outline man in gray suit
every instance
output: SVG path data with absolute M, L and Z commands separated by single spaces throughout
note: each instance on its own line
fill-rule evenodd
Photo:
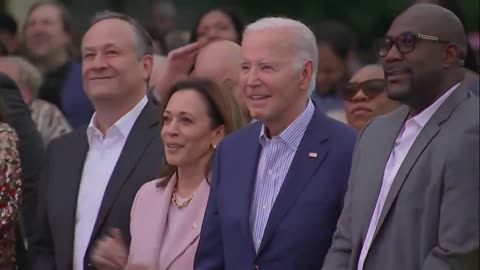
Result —
M 463 78 L 462 64 L 465 54 L 466 40 L 461 23 L 453 13 L 441 7 L 430 5 L 414 5 L 395 19 L 386 36 L 377 45 L 378 53 L 383 59 L 389 97 L 404 104 L 400 109 L 371 121 L 360 134 L 353 157 L 353 163 L 343 210 L 337 225 L 332 244 L 323 266 L 324 270 L 355 270 L 368 269 L 409 270 L 478 269 L 479 263 L 479 100 L 460 85 Z

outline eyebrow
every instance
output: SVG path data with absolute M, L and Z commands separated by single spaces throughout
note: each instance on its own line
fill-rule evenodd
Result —
M 266 65 L 264 64 L 273 65 L 277 65 L 278 63 L 279 62 L 272 60 L 268 60 L 263 59 L 259 60 L 250 61 L 246 60 L 242 60 L 241 64 L 255 64 Z
M 106 49 L 113 48 L 118 49 L 120 48 L 116 45 L 112 43 L 108 43 L 98 46 L 94 46 L 84 47 L 83 46 L 82 51 L 94 51 L 99 48 L 102 49 Z
M 191 116 L 190 117 L 194 116 L 194 114 L 189 112 L 181 111 L 177 114 L 184 116 L 185 115 Z M 168 114 L 173 114 L 173 113 L 167 110 L 165 110 L 164 113 L 165 115 L 165 113 Z

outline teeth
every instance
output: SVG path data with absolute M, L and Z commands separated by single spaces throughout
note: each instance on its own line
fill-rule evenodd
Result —
M 180 148 L 181 146 L 182 145 L 174 144 L 167 144 L 167 147 L 172 148 Z
M 266 96 L 251 96 L 252 99 L 261 99 L 266 98 Z

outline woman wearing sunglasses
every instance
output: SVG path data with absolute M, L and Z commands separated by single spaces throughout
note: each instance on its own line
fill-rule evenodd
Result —
M 341 90 L 345 103 L 346 118 L 349 125 L 358 130 L 364 127 L 364 125 L 374 117 L 380 115 L 388 113 L 396 109 L 399 105 L 399 103 L 388 98 L 385 89 L 385 85 L 384 72 L 381 65 L 367 65 L 355 73 L 348 83 L 343 86 Z

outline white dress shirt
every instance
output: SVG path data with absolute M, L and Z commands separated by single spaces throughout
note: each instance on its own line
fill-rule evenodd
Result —
M 146 95 L 133 109 L 123 116 L 111 127 L 104 134 L 96 127 L 95 114 L 94 114 L 86 131 L 88 140 L 89 148 L 84 165 L 78 194 L 75 225 L 73 264 L 73 270 L 84 270 L 83 261 L 97 217 L 104 194 L 112 173 L 129 134 L 138 117 L 146 105 L 148 100 Z
M 458 87 L 460 83 L 458 83 L 451 88 L 431 105 L 420 113 L 406 121 L 395 141 L 391 154 L 385 168 L 381 189 L 377 201 L 360 254 L 358 263 L 357 270 L 362 270 L 370 247 L 372 243 L 373 237 L 385 202 L 395 177 L 409 150 L 424 127 L 433 115 L 444 102 L 453 92 Z

